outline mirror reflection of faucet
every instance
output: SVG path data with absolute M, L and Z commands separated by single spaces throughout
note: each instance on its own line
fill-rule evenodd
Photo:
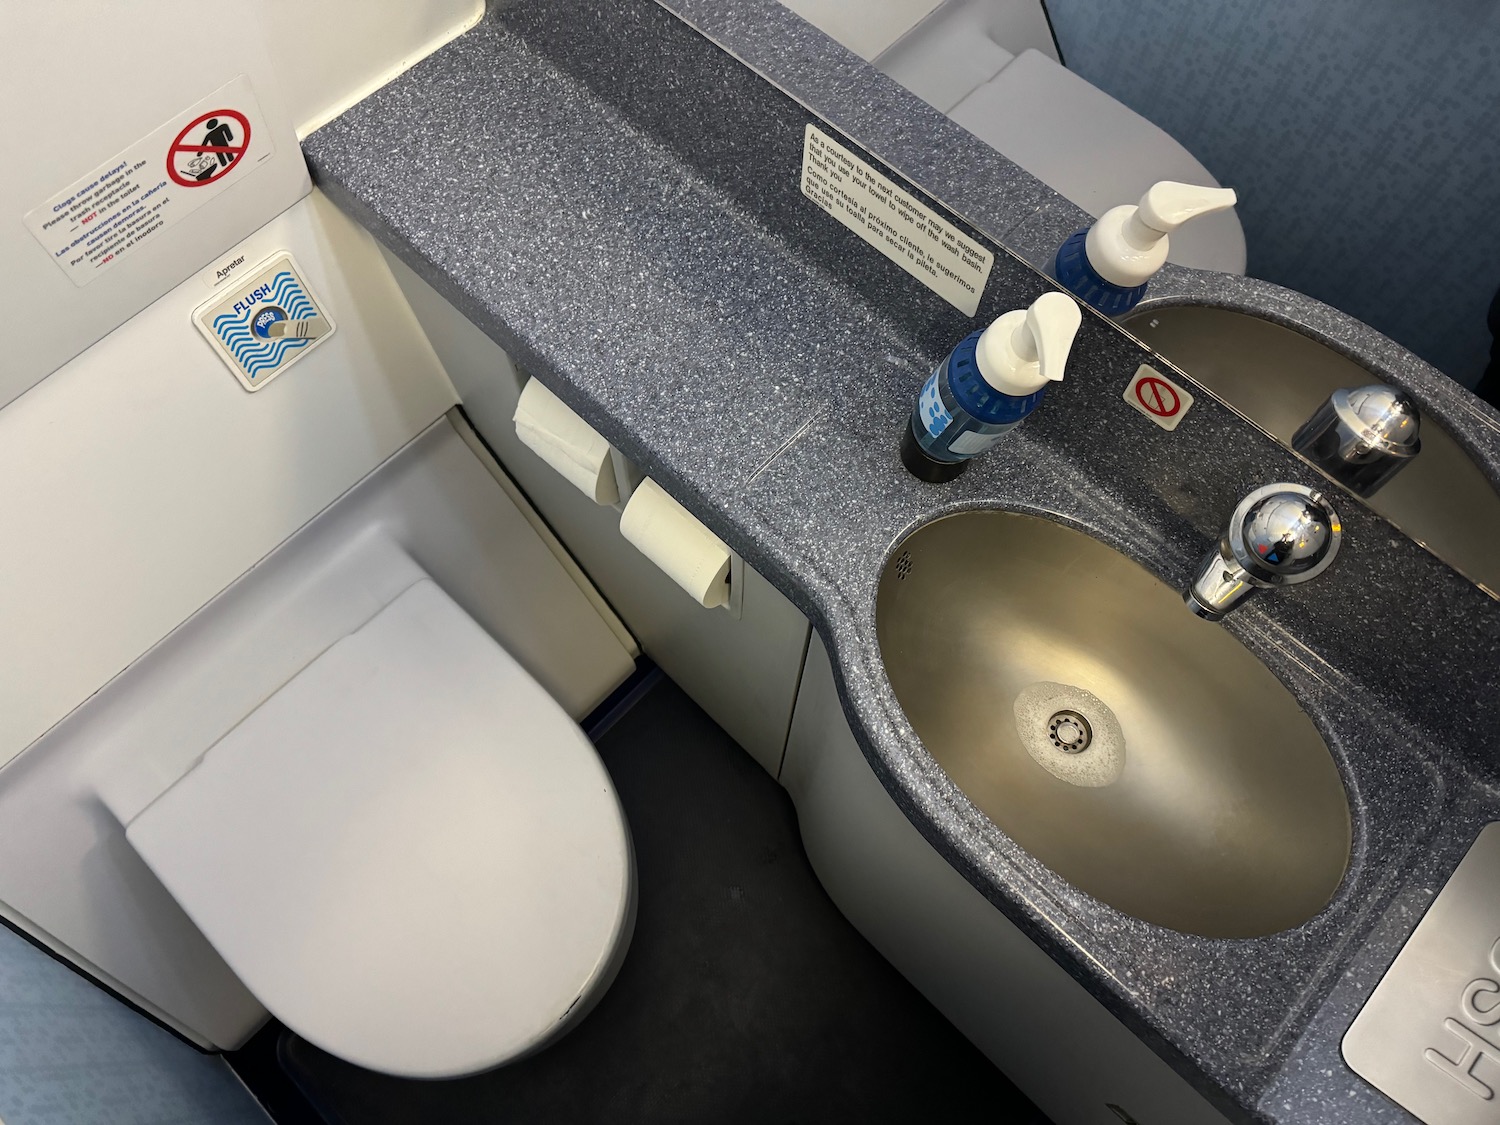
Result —
M 1342 527 L 1338 514 L 1323 495 L 1299 484 L 1277 483 L 1253 491 L 1239 502 L 1219 543 L 1204 557 L 1183 599 L 1191 612 L 1209 621 L 1218 621 L 1256 590 L 1299 584 L 1318 576 L 1333 562 L 1342 540 Z
M 1292 439 L 1292 448 L 1335 480 L 1363 498 L 1370 497 L 1417 456 L 1421 448 L 1419 411 L 1410 395 L 1389 386 L 1378 384 L 1334 391 L 1327 401 L 1297 430 Z

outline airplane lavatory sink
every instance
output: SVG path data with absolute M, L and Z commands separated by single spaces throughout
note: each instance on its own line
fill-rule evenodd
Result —
M 1197 619 L 1183 605 L 1182 596 L 1130 559 L 1079 531 L 1034 516 L 974 509 L 925 524 L 896 547 L 879 581 L 876 613 L 880 652 L 899 703 L 928 752 L 976 806 L 1012 839 L 1074 886 L 1138 919 L 1195 935 L 1242 939 L 1281 931 L 1304 923 L 1328 904 L 1348 865 L 1352 837 L 1348 802 L 1337 768 L 1317 729 L 1282 683 L 1223 627 Z

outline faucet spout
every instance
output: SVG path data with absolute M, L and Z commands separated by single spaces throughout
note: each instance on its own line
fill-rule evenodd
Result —
M 1306 582 L 1322 573 L 1332 562 L 1341 543 L 1342 529 L 1338 514 L 1323 495 L 1297 483 L 1276 483 L 1253 491 L 1239 503 L 1218 543 L 1203 559 L 1183 597 L 1189 610 L 1205 620 L 1218 621 L 1258 589 L 1269 589 Z
M 1222 540 L 1201 562 L 1194 580 L 1184 594 L 1184 602 L 1191 613 L 1205 620 L 1218 621 L 1256 589 L 1245 570 L 1225 551 Z

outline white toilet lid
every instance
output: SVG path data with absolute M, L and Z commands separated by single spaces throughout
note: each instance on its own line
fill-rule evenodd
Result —
M 331 647 L 224 736 L 193 769 L 128 824 L 127 838 L 253 994 L 290 1028 L 333 1054 L 368 1068 L 413 1077 L 441 1077 L 484 1070 L 540 1044 L 610 965 L 627 921 L 632 874 L 628 832 L 616 794 L 600 759 L 579 728 L 514 659 L 429 580 L 420 580 L 356 632 Z

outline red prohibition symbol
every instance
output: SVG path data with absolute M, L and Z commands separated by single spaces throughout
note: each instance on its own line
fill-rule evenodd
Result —
M 217 182 L 230 172 L 243 157 L 248 147 L 251 135 L 251 126 L 245 115 L 233 109 L 219 109 L 199 116 L 180 131 L 170 146 L 166 159 L 166 171 L 172 181 L 182 187 L 199 187 Z
M 1181 401 L 1174 387 L 1164 380 L 1153 376 L 1144 376 L 1137 384 L 1134 392 L 1137 400 L 1144 409 L 1155 416 L 1166 418 L 1176 415 L 1181 407 Z

